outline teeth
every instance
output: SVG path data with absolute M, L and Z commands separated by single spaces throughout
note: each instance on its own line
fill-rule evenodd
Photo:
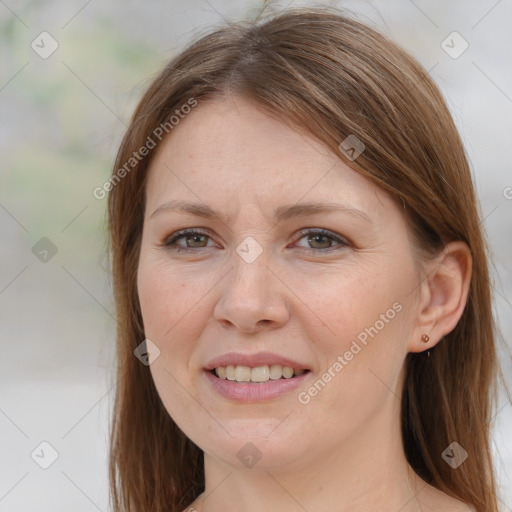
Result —
M 249 382 L 251 379 L 251 368 L 250 368 L 246 366 L 238 366 L 238 364 L 235 368 L 235 380 L 238 382 Z
M 270 379 L 274 380 L 279 379 L 283 376 L 282 372 L 283 368 L 282 366 L 277 364 L 274 364 L 270 366 Z
M 265 366 L 261 366 L 253 368 L 252 368 L 251 372 L 250 379 L 253 382 L 264 382 L 269 380 L 269 368 L 266 364 Z
M 221 367 L 215 368 L 215 373 L 220 378 L 240 382 L 252 382 L 256 383 L 261 382 L 265 382 L 269 380 L 275 380 L 283 378 L 288 379 L 302 374 L 306 371 L 302 369 L 295 370 L 290 367 L 284 367 L 278 364 L 269 365 L 265 365 L 252 368 L 247 366 L 239 365 L 229 365 L 225 367 Z
M 287 367 L 283 367 L 282 371 L 283 377 L 287 378 L 291 378 L 292 377 L 294 372 L 293 368 Z
M 227 366 L 226 369 L 226 377 L 227 379 L 232 381 L 235 380 L 235 366 Z M 221 376 L 217 374 L 220 378 Z

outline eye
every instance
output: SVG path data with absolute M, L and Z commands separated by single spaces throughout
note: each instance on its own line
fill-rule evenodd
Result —
M 299 240 L 306 238 L 308 244 L 314 245 L 305 249 L 309 251 L 313 250 L 316 252 L 329 253 L 350 245 L 346 239 L 335 235 L 328 231 L 321 229 L 310 229 L 299 233 L 302 235 Z M 340 247 L 333 247 L 331 242 L 336 242 Z
M 192 250 L 196 248 L 205 248 L 210 236 L 202 231 L 192 229 L 179 231 L 170 236 L 162 245 L 168 249 L 178 251 L 178 252 Z M 182 238 L 185 242 L 185 246 L 176 244 Z
M 347 240 L 328 231 L 321 229 L 310 229 L 299 232 L 300 236 L 299 241 L 306 238 L 308 244 L 313 246 L 304 248 L 309 252 L 314 252 L 329 253 L 350 245 Z M 163 242 L 162 246 L 170 250 L 180 252 L 194 251 L 194 249 L 201 249 L 211 247 L 207 245 L 211 237 L 206 233 L 202 231 L 194 229 L 189 229 L 175 232 Z M 185 245 L 180 245 L 176 242 L 184 240 Z M 339 247 L 333 247 L 333 243 L 337 244 Z

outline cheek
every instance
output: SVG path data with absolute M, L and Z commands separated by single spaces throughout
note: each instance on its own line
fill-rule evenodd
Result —
M 157 390 L 169 414 L 174 418 L 187 417 L 186 410 L 190 405 L 190 397 L 185 390 L 191 390 L 194 383 L 193 376 L 189 370 L 189 362 L 193 356 L 197 341 L 203 328 L 204 319 L 201 320 L 200 302 L 198 302 L 205 284 L 192 276 L 188 278 L 181 272 L 162 261 L 141 258 L 138 274 L 138 289 L 145 336 L 159 348 L 159 355 L 149 367 Z
M 357 340 L 362 344 L 372 339 L 384 338 L 397 328 L 397 324 L 403 320 L 405 280 L 385 269 L 374 271 L 364 268 L 355 269 L 346 268 L 338 270 L 316 274 L 313 280 L 308 277 L 301 281 L 298 287 L 303 298 L 304 307 L 315 313 L 317 320 L 314 325 L 321 325 L 324 334 L 311 335 L 312 340 L 316 339 L 319 346 L 329 353 L 348 350 L 353 340 Z
M 303 323 L 302 328 L 308 332 L 308 338 L 316 342 L 315 350 L 321 353 L 321 366 L 318 377 L 321 381 L 313 388 L 306 389 L 306 394 L 323 406 L 337 410 L 358 410 L 362 413 L 361 400 L 370 408 L 382 401 L 385 395 L 390 395 L 390 388 L 397 386 L 405 355 L 411 320 L 410 298 L 407 297 L 412 277 L 405 268 L 386 268 L 382 265 L 378 271 L 355 269 L 330 275 L 317 275 L 312 286 L 310 281 L 303 281 L 302 286 L 310 309 L 318 313 L 318 318 L 314 323 L 317 327 Z
M 141 257 L 137 278 L 139 298 L 146 336 L 154 341 L 167 344 L 173 339 L 179 339 L 188 338 L 186 331 L 193 331 L 201 325 L 197 318 L 200 305 L 200 298 L 206 294 L 208 290 L 204 279 L 199 279 L 198 275 L 190 272 L 181 272 L 177 267 L 172 267 L 164 262 L 153 259 Z
M 145 336 L 154 342 L 160 351 L 159 355 L 149 367 L 157 391 L 168 413 L 183 431 L 189 432 L 193 425 L 193 418 L 202 418 L 206 423 L 205 410 L 198 401 L 192 400 L 194 380 L 187 367 L 195 348 L 195 341 L 199 338 L 202 327 L 198 300 L 206 292 L 204 279 L 201 281 L 189 273 L 180 272 L 167 263 L 141 255 L 137 276 L 139 298 L 144 326 Z

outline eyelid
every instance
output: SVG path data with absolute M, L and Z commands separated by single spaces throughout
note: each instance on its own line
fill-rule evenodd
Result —
M 161 245 L 165 247 L 170 247 L 175 242 L 179 239 L 184 238 L 190 234 L 205 235 L 213 241 L 213 237 L 210 233 L 209 229 L 205 228 L 183 228 L 185 229 L 178 230 L 165 237 Z M 186 250 L 188 249 L 195 250 L 192 248 L 180 247 L 180 249 Z
M 308 235 L 314 236 L 317 235 L 325 236 L 333 240 L 337 244 L 333 247 L 324 249 L 317 249 L 297 246 L 298 248 L 307 254 L 327 254 L 341 251 L 343 249 L 349 247 L 353 247 L 353 245 L 347 238 L 322 228 L 307 228 L 300 231 L 294 237 L 298 237 L 297 242 Z
M 300 239 L 309 234 L 318 234 L 327 236 L 339 242 L 339 243 L 343 243 L 350 246 L 350 241 L 345 237 L 323 228 L 306 228 L 300 231 L 294 236 L 298 236 L 300 235 L 299 239 Z
M 322 228 L 313 228 L 309 227 L 298 231 L 294 236 L 297 242 L 308 235 L 320 235 L 325 236 L 337 243 L 337 246 L 325 249 L 317 249 L 297 246 L 300 251 L 308 253 L 325 254 L 339 251 L 347 247 L 355 247 L 350 240 L 343 236 Z M 187 235 L 192 235 L 197 234 L 206 236 L 211 240 L 215 242 L 214 238 L 212 237 L 208 228 L 186 228 L 178 230 L 167 236 L 159 246 L 172 251 L 181 252 L 198 252 L 198 250 L 211 248 L 211 246 L 195 248 L 177 246 L 176 242 L 182 238 L 186 238 Z

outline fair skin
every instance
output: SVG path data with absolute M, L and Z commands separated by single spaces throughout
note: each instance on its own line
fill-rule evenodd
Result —
M 184 433 L 205 452 L 206 491 L 187 509 L 201 512 L 282 510 L 287 512 L 312 511 L 366 512 L 467 511 L 468 507 L 427 485 L 409 467 L 402 448 L 399 415 L 404 359 L 408 353 L 430 349 L 454 328 L 464 309 L 471 271 L 470 252 L 462 242 L 451 242 L 432 260 L 422 261 L 412 245 L 402 209 L 386 194 L 318 142 L 271 117 L 240 96 L 206 102 L 189 114 L 160 146 L 151 163 L 146 191 L 146 206 L 137 282 L 146 337 L 161 351 L 149 368 L 165 408 Z M 219 394 L 205 376 L 205 363 L 228 352 L 254 353 L 268 351 L 302 362 L 309 371 L 297 389 L 260 403 L 240 403 Z M 273 211 L 281 206 L 307 202 L 343 204 L 352 211 L 322 212 L 275 220 Z M 207 205 L 224 216 L 222 220 L 165 209 L 152 213 L 171 199 Z M 362 332 L 377 325 L 373 337 L 333 376 L 333 363 L 343 356 Z M 250 264 L 235 249 L 249 236 L 256 240 L 263 252 Z M 261 458 L 250 467 L 236 454 L 248 443 Z M 161 246 L 173 233 L 193 227 L 202 233 L 181 238 L 168 248 Z M 331 379 L 319 393 L 307 392 L 331 368 Z M 301 233 L 305 229 L 329 231 L 327 235 Z M 420 340 L 425 332 L 431 338 L 427 344 Z M 172 247 L 188 248 L 187 252 L 172 251 Z

